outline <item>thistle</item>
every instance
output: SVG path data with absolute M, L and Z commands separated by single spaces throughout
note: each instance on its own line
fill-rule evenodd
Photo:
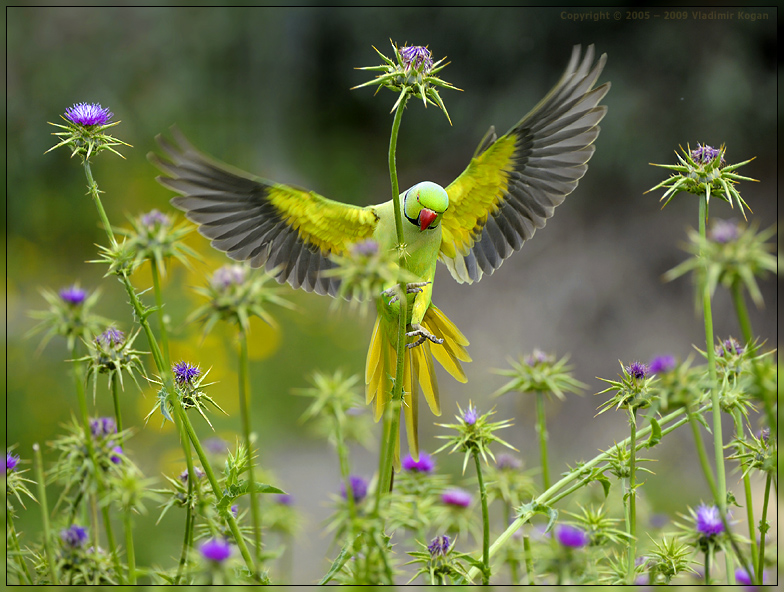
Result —
M 208 370 L 202 374 L 200 368 L 184 361 L 172 365 L 172 370 L 175 379 L 173 396 L 177 396 L 184 410 L 195 408 L 204 419 L 210 427 L 214 429 L 206 414 L 208 403 L 226 415 L 228 415 L 204 389 L 214 383 L 203 384 L 210 370 Z M 172 417 L 173 405 L 169 399 L 169 395 L 161 380 L 147 379 L 151 382 L 161 386 L 158 395 L 158 401 L 155 406 L 145 418 L 146 423 L 156 410 L 160 410 L 165 420 L 174 421 Z
M 490 422 L 489 417 L 495 413 L 495 408 L 483 415 L 479 415 L 475 407 L 470 402 L 467 410 L 463 411 L 458 403 L 459 414 L 455 416 L 459 423 L 452 424 L 436 424 L 436 425 L 456 431 L 456 435 L 440 435 L 436 437 L 449 441 L 436 451 L 436 454 L 451 447 L 450 453 L 459 451 L 464 453 L 463 474 L 470 457 L 475 452 L 479 454 L 487 465 L 488 463 L 488 456 L 495 461 L 495 457 L 489 446 L 495 442 L 514 450 L 515 448 L 495 435 L 496 431 L 513 425 L 510 419 L 497 422 Z
M 494 369 L 494 373 L 512 378 L 509 382 L 496 391 L 492 396 L 499 396 L 514 391 L 522 393 L 537 393 L 552 394 L 561 400 L 565 400 L 565 393 L 570 392 L 576 394 L 588 386 L 572 377 L 572 367 L 567 365 L 568 355 L 556 361 L 554 356 L 547 354 L 536 348 L 532 353 L 524 357 L 520 356 L 519 361 L 508 360 L 512 369 Z
M 257 270 L 253 270 L 245 263 L 226 265 L 216 270 L 207 286 L 194 288 L 196 292 L 207 298 L 208 302 L 197 309 L 190 315 L 189 322 L 196 321 L 204 325 L 203 333 L 205 337 L 218 321 L 224 321 L 235 324 L 243 331 L 247 333 L 250 327 L 250 317 L 257 316 L 272 327 L 277 327 L 277 323 L 268 311 L 269 305 L 275 305 L 294 310 L 294 305 L 281 296 L 283 290 L 273 281 L 272 276 Z
M 664 208 L 675 194 L 683 191 L 700 196 L 705 195 L 707 207 L 711 196 L 720 198 L 729 203 L 732 208 L 736 203 L 745 219 L 744 207 L 750 209 L 735 187 L 740 180 L 757 181 L 754 179 L 738 175 L 733 171 L 750 162 L 753 158 L 737 164 L 725 165 L 725 148 L 723 144 L 718 150 L 702 144 L 694 150 L 681 148 L 683 156 L 676 152 L 680 165 L 649 164 L 674 171 L 673 175 L 649 190 L 645 193 L 662 188 L 667 189 L 660 201 L 665 201 Z
M 164 276 L 166 269 L 165 263 L 168 259 L 175 258 L 186 267 L 190 268 L 189 258 L 199 258 L 198 254 L 183 242 L 184 237 L 194 229 L 192 225 L 186 222 L 177 225 L 171 217 L 155 209 L 149 212 L 130 219 L 132 229 L 114 229 L 117 233 L 128 237 L 128 249 L 134 253 L 133 269 L 137 268 L 146 260 L 153 261 Z
M 464 564 L 476 565 L 477 561 L 467 554 L 456 552 L 455 547 L 458 537 L 452 538 L 446 535 L 436 536 L 429 544 L 418 542 L 422 550 L 407 553 L 414 559 L 405 565 L 420 564 L 419 568 L 414 575 L 408 582 L 408 585 L 421 575 L 426 576 L 426 582 L 431 585 L 444 585 L 454 582 L 459 579 L 470 581 Z
M 55 132 L 51 133 L 60 139 L 58 143 L 46 152 L 51 151 L 62 146 L 69 146 L 72 157 L 79 154 L 84 161 L 88 161 L 92 155 L 107 149 L 124 159 L 121 154 L 115 150 L 114 146 L 131 146 L 126 143 L 111 136 L 106 130 L 120 123 L 120 121 L 111 122 L 113 114 L 99 104 L 78 103 L 67 109 L 61 117 L 66 123 L 65 125 L 52 123 L 49 124 L 64 131 Z
M 449 83 L 436 76 L 448 63 L 442 63 L 445 58 L 433 63 L 432 54 L 427 47 L 417 46 L 406 46 L 400 48 L 390 40 L 393 50 L 393 59 L 388 58 L 377 49 L 373 47 L 384 63 L 378 66 L 356 68 L 362 70 L 381 72 L 374 79 L 354 87 L 351 90 L 375 84 L 380 90 L 382 86 L 400 94 L 390 112 L 394 112 L 405 99 L 409 95 L 422 99 L 425 106 L 429 103 L 434 105 L 441 109 L 447 117 L 451 126 L 451 120 L 440 96 L 437 87 L 455 90 L 460 90 Z
M 654 391 L 650 387 L 657 379 L 649 374 L 648 365 L 635 361 L 625 367 L 621 361 L 622 374 L 620 381 L 606 379 L 597 377 L 601 381 L 608 383 L 609 387 L 597 393 L 599 395 L 614 391 L 614 396 L 600 406 L 598 416 L 614 406 L 617 409 L 623 406 L 633 410 L 650 406 Z
M 88 362 L 88 367 L 85 380 L 93 379 L 93 399 L 96 400 L 98 374 L 108 374 L 108 385 L 110 390 L 116 381 L 124 391 L 123 371 L 130 376 L 141 391 L 141 388 L 136 378 L 135 372 L 146 378 L 145 371 L 139 356 L 145 352 L 133 349 L 133 343 L 140 333 L 140 329 L 126 339 L 125 334 L 111 326 L 91 340 L 85 343 L 88 349 L 88 355 L 74 361 L 79 362 Z
M 79 340 L 87 342 L 105 326 L 110 322 L 92 312 L 100 297 L 100 290 L 96 290 L 91 293 L 85 291 L 77 284 L 61 289 L 58 294 L 46 289 L 41 290 L 41 294 L 49 305 L 48 310 L 36 311 L 31 311 L 28 316 L 41 321 L 27 333 L 27 337 L 44 332 L 38 351 L 42 350 L 53 337 L 60 336 L 66 338 L 69 351 L 73 351 L 74 346 Z
M 744 286 L 758 308 L 763 307 L 763 298 L 755 278 L 763 277 L 768 273 L 777 274 L 777 257 L 772 253 L 776 246 L 768 241 L 776 232 L 776 225 L 772 226 L 763 231 L 758 231 L 756 225 L 744 226 L 721 220 L 716 220 L 704 239 L 696 230 L 688 229 L 689 243 L 685 246 L 691 257 L 667 272 L 664 276 L 665 281 L 671 281 L 692 271 L 697 285 L 706 285 L 712 298 L 719 283 L 727 289 L 732 289 L 736 286 Z M 701 294 L 697 290 L 695 307 L 699 309 Z

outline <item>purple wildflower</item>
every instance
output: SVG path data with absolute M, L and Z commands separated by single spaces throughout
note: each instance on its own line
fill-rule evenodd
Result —
M 720 516 L 718 506 L 707 506 L 703 504 L 698 507 L 696 514 L 696 531 L 702 535 L 709 537 L 720 534 L 725 530 Z
M 535 348 L 532 353 L 525 358 L 526 364 L 532 367 L 540 363 L 548 363 L 553 361 L 553 358 L 541 350 L 537 348 Z
M 277 503 L 286 506 L 290 506 L 294 504 L 294 499 L 292 495 L 288 494 L 278 494 L 275 499 Z
M 199 549 L 203 558 L 214 563 L 221 563 L 228 559 L 231 555 L 231 546 L 226 540 L 222 539 L 213 538 L 201 544 Z
M 763 429 L 759 431 L 758 439 L 763 442 L 767 443 L 770 437 L 770 428 L 763 428 Z
M 457 507 L 467 508 L 472 503 L 472 497 L 470 493 L 460 488 L 451 488 L 442 493 L 441 499 L 444 504 Z
M 114 327 L 109 327 L 104 332 L 97 336 L 96 336 L 94 340 L 97 345 L 102 345 L 107 348 L 112 348 L 123 345 L 125 341 L 125 334 Z
M 246 268 L 241 265 L 235 264 L 229 264 L 221 267 L 214 272 L 211 281 L 213 288 L 220 290 L 225 290 L 234 285 L 240 285 L 245 282 L 247 273 Z
M 725 353 L 735 355 L 741 355 L 744 351 L 744 347 L 734 338 L 730 337 L 722 342 L 722 343 L 716 346 L 716 354 L 719 356 L 724 356 Z
M 361 241 L 354 244 L 351 250 L 355 256 L 371 257 L 377 254 L 379 249 L 379 246 L 377 242 L 371 239 Z
M 735 579 L 737 584 L 747 585 L 747 586 L 752 584 L 751 578 L 747 570 L 742 567 L 738 567 L 735 571 Z
M 418 461 L 414 460 L 410 454 L 405 457 L 402 461 L 402 465 L 403 469 L 410 472 L 425 473 L 432 473 L 435 468 L 435 462 L 429 454 L 421 452 Z
M 450 538 L 446 535 L 444 535 L 435 537 L 428 546 L 428 550 L 430 553 L 431 558 L 444 557 L 448 553 L 451 543 Z
M 112 448 L 112 454 L 110 458 L 111 462 L 115 464 L 122 464 L 122 459 L 123 451 L 122 447 L 118 445 Z
M 354 475 L 350 475 L 349 480 L 353 496 L 354 502 L 360 502 L 367 496 L 368 484 L 366 480 L 360 476 Z M 346 486 L 343 482 L 341 485 L 341 495 L 345 498 L 347 498 Z
M 180 361 L 172 367 L 175 379 L 178 384 L 183 384 L 187 383 L 190 384 L 192 380 L 199 376 L 201 372 L 197 366 L 194 366 L 189 363 L 184 361 Z
M 68 304 L 75 306 L 81 305 L 86 300 L 86 292 L 78 287 L 77 285 L 74 285 L 63 289 L 58 293 L 61 299 Z
M 671 355 L 660 355 L 653 359 L 648 367 L 650 373 L 655 374 L 667 373 L 673 370 L 677 364 L 675 357 Z
M 496 460 L 496 466 L 501 470 L 519 470 L 522 466 L 522 461 L 515 457 L 509 454 L 503 453 L 499 454 Z
M 571 548 L 578 548 L 586 546 L 590 540 L 587 532 L 577 527 L 567 524 L 558 524 L 555 529 L 555 536 L 559 543 L 563 546 Z
M 463 421 L 468 425 L 473 425 L 476 423 L 478 416 L 476 408 L 470 403 L 468 409 L 464 412 Z
M 143 225 L 151 229 L 158 225 L 163 226 L 168 226 L 171 222 L 169 217 L 156 209 L 154 209 L 149 212 L 141 216 L 141 221 Z
M 691 151 L 691 157 L 694 162 L 698 164 L 706 164 L 711 163 L 714 159 L 721 154 L 720 164 L 724 164 L 724 158 L 720 150 L 707 145 L 698 145 L 698 148 Z
M 188 482 L 189 474 L 187 468 L 180 473 L 178 477 L 181 482 L 186 483 Z M 194 472 L 197 479 L 201 479 L 205 476 L 205 472 L 199 467 L 194 467 Z
M 649 369 L 646 364 L 635 361 L 630 364 L 631 365 L 625 367 L 626 372 L 631 376 L 636 379 L 644 379 L 649 371 Z
M 426 47 L 420 46 L 406 46 L 399 50 L 403 65 L 406 72 L 412 69 L 426 73 L 429 73 L 433 66 L 432 53 Z
M 239 505 L 235 504 L 231 506 L 230 510 L 232 514 L 235 518 L 237 518 L 239 511 L 238 506 Z
M 60 533 L 60 537 L 64 545 L 73 549 L 82 547 L 88 540 L 88 534 L 85 528 L 75 525 L 73 525 L 67 529 L 62 530 Z
M 103 125 L 107 124 L 114 115 L 108 109 L 102 108 L 100 104 L 77 103 L 65 110 L 65 117 L 73 123 L 84 126 Z
M 103 417 L 101 418 L 97 418 L 90 420 L 90 428 L 92 436 L 96 438 L 103 437 L 114 434 L 117 432 L 115 421 L 109 417 Z
M 6 458 L 6 462 L 4 470 L 4 474 L 15 470 L 21 458 L 17 455 L 14 455 L 10 453 L 7 453 Z
M 716 243 L 724 244 L 736 241 L 740 235 L 740 230 L 736 222 L 729 220 L 721 220 L 719 219 L 714 222 L 711 229 L 708 232 L 709 239 Z
M 219 437 L 213 437 L 207 439 L 203 441 L 203 445 L 205 449 L 209 452 L 213 454 L 224 454 L 227 450 L 227 443 Z

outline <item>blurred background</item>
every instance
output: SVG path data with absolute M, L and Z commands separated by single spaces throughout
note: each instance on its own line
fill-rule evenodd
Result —
M 777 27 L 775 9 L 760 9 L 755 20 L 741 20 L 735 8 L 733 20 L 696 19 L 691 8 L 682 20 L 665 19 L 665 10 L 652 10 L 648 20 L 615 20 L 611 9 L 602 20 L 579 20 L 589 9 L 500 8 L 398 9 L 244 8 L 12 8 L 7 9 L 7 442 L 29 459 L 32 443 L 50 441 L 77 410 L 64 341 L 55 339 L 37 355 L 38 338 L 23 337 L 35 323 L 27 312 L 46 308 L 40 288 L 58 290 L 78 281 L 85 289 L 103 291 L 97 310 L 127 332 L 134 327 L 124 288 L 90 260 L 106 239 L 86 190 L 83 171 L 64 149 L 43 155 L 55 142 L 50 125 L 74 102 L 99 102 L 122 121 L 114 134 L 134 147 L 120 149 L 126 160 L 104 152 L 92 163 L 110 221 L 119 226 L 154 207 L 172 215 L 171 193 L 159 185 L 145 154 L 156 149 L 154 137 L 175 123 L 199 149 L 256 175 L 312 189 L 331 198 L 364 206 L 390 199 L 387 153 L 394 95 L 387 90 L 351 89 L 372 75 L 354 68 L 380 62 L 372 46 L 391 56 L 390 42 L 429 46 L 435 58 L 449 57 L 442 76 L 464 92 L 442 91 L 453 125 L 437 110 L 412 100 L 403 119 L 397 155 L 401 189 L 425 179 L 447 185 L 463 170 L 489 125 L 502 132 L 513 126 L 558 81 L 575 44 L 592 44 L 609 58 L 599 82 L 612 81 L 605 117 L 588 173 L 546 226 L 496 273 L 473 286 L 457 285 L 443 267 L 436 276 L 434 301 L 471 340 L 467 385 L 438 370 L 445 422 L 471 399 L 482 411 L 498 404 L 497 419 L 514 417 L 515 425 L 504 434 L 530 466 L 538 464 L 532 399 L 511 395 L 494 401 L 490 396 L 505 380 L 491 371 L 538 347 L 557 356 L 569 355 L 576 377 L 589 385 L 583 396 L 547 406 L 553 474 L 629 435 L 625 415 L 610 412 L 594 418 L 603 384 L 596 377 L 617 378 L 620 364 L 664 354 L 701 359 L 692 345 L 705 347 L 702 319 L 695 312 L 690 278 L 664 283 L 661 275 L 685 259 L 686 230 L 697 225 L 697 199 L 679 195 L 662 211 L 658 193 L 643 194 L 668 174 L 648 163 L 674 163 L 677 147 L 726 144 L 728 163 L 757 157 L 739 172 L 761 182 L 742 182 L 740 191 L 753 210 L 748 220 L 764 229 L 777 222 Z M 291 394 L 314 370 L 362 373 L 373 319 L 331 309 L 329 298 L 286 290 L 297 311 L 271 309 L 280 328 L 253 321 L 250 344 L 254 429 L 258 437 L 261 465 L 274 474 L 274 484 L 291 493 L 303 515 L 303 529 L 292 550 L 299 584 L 317 581 L 336 552 L 322 526 L 340 484 L 335 453 L 298 421 L 309 401 Z M 217 435 L 232 444 L 239 433 L 235 344 L 230 330 L 220 327 L 202 341 L 199 327 L 185 325 L 186 316 L 203 301 L 191 291 L 227 260 L 194 231 L 187 242 L 204 256 L 191 272 L 174 263 L 167 272 L 164 293 L 174 329 L 172 356 L 211 368 L 212 395 L 231 417 L 212 417 Z M 695 459 L 690 432 L 668 436 L 653 454 L 658 460 L 644 490 L 651 512 L 673 514 L 710 497 Z M 127 384 L 122 399 L 125 422 L 139 430 L 129 444 L 129 454 L 147 476 L 174 475 L 184 468 L 175 432 L 156 415 L 146 426 L 142 420 L 155 403 L 154 390 Z M 170 566 L 179 550 L 181 517 L 170 515 L 156 528 L 156 508 L 139 520 L 138 564 Z M 776 284 L 772 276 L 761 285 L 767 308 L 750 312 L 755 333 L 774 346 L 777 327 Z M 714 300 L 715 332 L 720 337 L 740 334 L 728 294 L 720 288 Z M 377 450 L 352 449 L 354 472 L 370 477 L 376 465 Z M 421 448 L 433 451 L 442 432 L 422 409 Z M 22 512 L 17 528 L 31 535 L 39 531 L 37 512 Z M 710 217 L 742 220 L 741 213 L 716 199 Z M 95 414 L 111 415 L 111 397 L 101 380 Z M 438 457 L 439 467 L 459 475 L 459 457 Z M 151 285 L 148 266 L 132 277 L 139 290 Z M 209 426 L 196 419 L 200 435 L 210 437 Z M 738 473 L 731 473 L 728 484 L 737 490 Z

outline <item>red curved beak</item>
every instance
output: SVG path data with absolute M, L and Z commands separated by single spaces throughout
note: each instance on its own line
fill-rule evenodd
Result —
M 437 216 L 435 212 L 429 209 L 425 208 L 420 211 L 419 222 L 421 231 L 423 231 L 430 226 Z

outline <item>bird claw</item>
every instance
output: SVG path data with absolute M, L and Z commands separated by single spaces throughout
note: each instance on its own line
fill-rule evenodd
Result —
M 410 349 L 420 345 L 429 340 L 437 344 L 443 344 L 445 339 L 438 338 L 421 326 L 417 324 L 412 324 L 411 327 L 413 330 L 406 333 L 406 337 L 418 337 L 417 341 L 407 344 L 406 347 Z
M 422 293 L 422 288 L 431 282 L 427 281 L 423 282 L 408 283 L 406 292 L 407 294 L 418 293 Z M 390 305 L 399 299 L 397 291 L 397 286 L 393 286 L 393 287 L 386 290 L 382 291 L 382 295 L 387 297 L 392 296 L 391 300 L 387 303 Z

